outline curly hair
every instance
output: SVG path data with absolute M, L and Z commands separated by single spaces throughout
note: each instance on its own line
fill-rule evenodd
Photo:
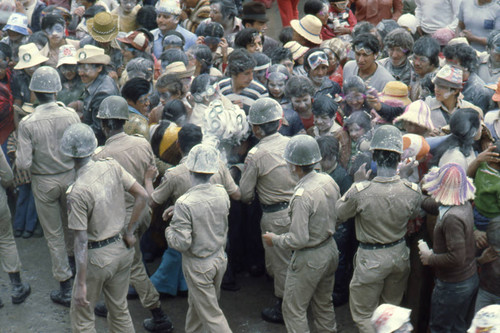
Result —
M 285 90 L 285 95 L 289 98 L 296 97 L 300 97 L 304 96 L 308 94 L 312 96 L 314 95 L 315 90 L 312 82 L 309 78 L 301 76 L 294 76 L 289 79 L 286 85 Z
M 396 47 L 400 47 L 404 49 L 410 51 L 407 53 L 411 53 L 413 49 L 414 43 L 413 37 L 411 35 L 407 30 L 402 28 L 398 28 L 388 33 L 384 40 L 384 45 L 389 48 Z
M 440 46 L 438 42 L 431 37 L 427 36 L 418 39 L 415 43 L 413 49 L 413 55 L 424 56 L 430 60 L 430 64 L 435 67 L 439 67 L 439 58 Z
M 245 49 L 241 48 L 236 49 L 229 55 L 228 60 L 227 73 L 229 77 L 237 76 L 238 74 L 243 72 L 249 69 L 253 69 L 256 65 L 256 62 L 249 52 Z
M 476 71 L 479 64 L 479 61 L 475 50 L 471 46 L 464 44 L 455 44 L 453 45 L 449 45 L 444 48 L 443 52 L 446 59 L 457 59 L 460 66 L 466 69 L 471 73 Z

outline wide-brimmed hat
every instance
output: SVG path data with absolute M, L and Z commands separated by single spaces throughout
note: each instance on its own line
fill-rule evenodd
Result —
M 179 2 L 175 0 L 160 0 L 156 2 L 155 8 L 157 13 L 163 13 L 175 15 L 180 15 L 182 11 Z
M 492 100 L 496 102 L 499 102 L 500 100 L 500 78 L 497 84 L 486 85 L 486 87 L 490 89 L 495 90 L 495 92 L 492 97 Z
M 19 56 L 19 61 L 13 69 L 23 69 L 32 67 L 40 64 L 48 60 L 48 58 L 42 55 L 40 51 L 37 46 L 33 42 L 25 45 L 20 45 L 18 54 Z
M 433 130 L 435 128 L 431 119 L 431 111 L 427 103 L 421 100 L 417 100 L 408 105 L 405 110 L 403 114 L 398 117 L 394 119 L 394 123 L 401 121 L 406 121 L 417 125 L 425 128 L 429 130 Z
M 440 69 L 436 75 L 431 81 L 436 85 L 440 85 L 457 89 L 462 89 L 463 77 L 463 73 L 462 69 L 456 66 L 452 66 L 447 64 Z
M 296 61 L 304 55 L 309 49 L 308 47 L 303 46 L 297 42 L 295 41 L 290 41 L 285 44 L 284 47 L 285 48 L 289 49 L 292 54 L 294 62 L 295 61 Z
M 118 16 L 110 14 L 109 12 L 100 12 L 92 18 L 88 19 L 86 24 L 89 33 L 96 41 L 104 43 L 112 41 L 117 35 L 119 31 L 118 28 Z
M 130 45 L 136 49 L 141 51 L 145 51 L 149 45 L 149 41 L 145 33 L 140 31 L 134 31 L 129 33 L 126 37 L 121 38 L 117 38 L 117 40 L 123 43 Z
M 301 20 L 291 20 L 290 23 L 294 31 L 309 41 L 315 44 L 321 44 L 322 40 L 320 34 L 322 27 L 322 23 L 320 19 L 313 15 L 308 15 L 304 16 Z
M 80 49 L 76 52 L 76 56 L 78 63 L 84 64 L 88 63 L 89 64 L 99 64 L 106 65 L 110 63 L 110 56 L 105 54 L 104 49 L 91 45 L 86 45 Z
M 243 5 L 242 16 L 242 20 L 253 20 L 261 22 L 266 22 L 269 20 L 266 16 L 266 9 L 265 5 L 261 2 L 253 1 L 249 2 L 248 2 Z
M 73 45 L 69 44 L 65 44 L 67 45 L 62 45 L 59 49 L 58 62 L 56 67 L 59 67 L 64 64 L 75 65 L 77 64 L 76 52 L 76 48 Z
M 179 61 L 177 61 L 171 63 L 165 67 L 164 72 L 166 74 L 174 75 L 180 79 L 182 78 L 186 78 L 191 77 L 194 73 L 195 68 L 188 70 L 183 62 Z
M 12 13 L 9 18 L 6 25 L 4 26 L 3 31 L 10 30 L 21 34 L 26 36 L 29 35 L 28 26 L 28 19 L 26 15 L 25 14 L 17 13 Z
M 406 106 L 412 103 L 408 96 L 409 90 L 407 85 L 402 82 L 398 81 L 389 81 L 385 86 L 382 92 L 379 96 L 380 101 L 385 103 L 393 101 L 397 101 L 401 102 L 405 106 Z

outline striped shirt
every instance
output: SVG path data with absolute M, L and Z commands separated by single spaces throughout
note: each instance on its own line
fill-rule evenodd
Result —
M 266 88 L 260 83 L 254 80 L 250 84 L 248 87 L 244 88 L 240 94 L 234 94 L 232 86 L 232 78 L 226 78 L 219 82 L 219 92 L 233 102 L 240 100 L 243 104 L 243 108 L 246 114 L 248 115 L 251 105 L 257 100 L 262 97 L 268 97 L 268 93 Z

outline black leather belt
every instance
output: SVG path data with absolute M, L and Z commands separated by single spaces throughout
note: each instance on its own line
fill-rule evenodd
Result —
M 261 204 L 262 210 L 263 212 L 270 213 L 280 211 L 284 209 L 288 208 L 289 204 L 288 202 L 281 202 L 279 203 L 274 204 L 270 205 L 267 205 Z
M 114 236 L 100 241 L 92 242 L 88 242 L 88 249 L 95 249 L 103 247 L 115 242 L 121 238 L 120 234 L 118 234 Z
M 401 243 L 406 239 L 402 238 L 394 242 L 386 244 L 379 244 L 361 243 L 360 241 L 359 246 L 359 247 L 363 249 L 370 250 L 383 249 L 392 247 Z

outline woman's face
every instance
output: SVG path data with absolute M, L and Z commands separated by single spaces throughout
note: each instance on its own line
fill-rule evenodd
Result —
M 345 99 L 346 103 L 355 111 L 361 110 L 364 104 L 365 100 L 365 94 L 361 93 L 356 90 L 351 90 L 353 91 L 350 91 L 346 94 Z
M 260 35 L 256 35 L 253 40 L 252 43 L 246 45 L 246 48 L 249 53 L 262 52 L 263 48 L 262 40 Z
M 268 88 L 270 93 L 273 97 L 277 99 L 281 99 L 283 97 L 285 89 L 286 82 L 283 80 L 273 80 L 269 79 L 268 82 Z
M 56 23 L 51 27 L 44 30 L 51 44 L 57 45 L 61 43 L 64 39 L 64 27 L 62 24 Z
M 333 118 L 331 118 L 326 114 L 322 114 L 324 115 L 315 115 L 314 118 L 314 123 L 320 132 L 327 132 L 332 127 L 333 123 Z
M 66 64 L 59 66 L 59 69 L 61 73 L 66 79 L 66 80 L 71 81 L 76 77 L 77 73 L 77 65 L 73 65 Z
M 298 97 L 291 97 L 292 106 L 295 111 L 300 114 L 304 114 L 311 110 L 312 106 L 312 100 L 311 95 L 307 94 L 306 95 Z
M 351 139 L 356 142 L 360 139 L 359 138 L 365 134 L 365 130 L 357 124 L 355 123 L 348 126 L 348 132 Z

